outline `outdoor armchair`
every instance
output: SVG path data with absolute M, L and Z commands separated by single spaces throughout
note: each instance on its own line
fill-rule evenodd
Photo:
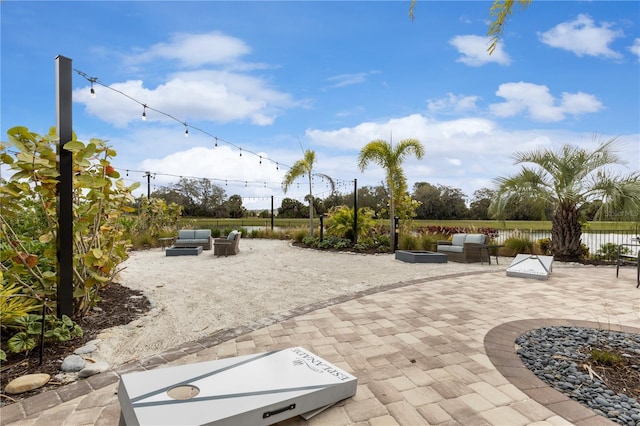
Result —
M 241 232 L 234 230 L 225 238 L 215 238 L 213 243 L 214 249 L 214 255 L 217 256 L 225 255 L 225 256 L 238 254 L 239 250 L 239 243 L 241 236 Z

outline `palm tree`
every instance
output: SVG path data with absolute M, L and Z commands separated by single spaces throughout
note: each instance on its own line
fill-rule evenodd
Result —
M 489 13 L 493 19 L 491 22 L 487 35 L 491 37 L 491 42 L 487 50 L 491 54 L 494 52 L 497 45 L 503 34 L 507 19 L 512 13 L 515 5 L 519 4 L 522 9 L 526 8 L 531 2 L 531 0 L 493 0 Z M 412 20 L 414 19 L 414 11 L 417 1 L 418 0 L 411 0 L 409 10 L 409 14 Z
M 541 201 L 536 205 L 540 209 L 550 205 L 553 209 L 551 251 L 557 261 L 575 261 L 581 257 L 581 231 L 580 216 L 582 207 L 598 199 L 602 203 L 596 214 L 596 218 L 601 219 L 620 212 L 638 212 L 640 208 L 640 172 L 635 171 L 624 177 L 607 170 L 606 166 L 625 163 L 616 153 L 617 139 L 615 138 L 600 143 L 597 149 L 591 152 L 583 148 L 565 145 L 555 152 L 547 149 L 543 149 L 514 154 L 515 164 L 532 163 L 535 167 L 522 166 L 522 170 L 514 176 L 497 178 L 498 189 L 489 209 L 493 217 L 504 218 L 510 204 L 524 198 Z
M 358 164 L 361 171 L 365 169 L 370 162 L 375 162 L 385 170 L 386 174 L 385 182 L 389 195 L 389 210 L 391 226 L 390 227 L 392 248 L 395 248 L 395 233 L 393 228 L 396 204 L 407 190 L 406 179 L 401 166 L 407 155 L 413 153 L 417 159 L 421 159 L 424 154 L 424 148 L 418 140 L 414 139 L 406 139 L 399 142 L 395 147 L 390 143 L 383 140 L 375 140 L 370 142 L 362 148 L 359 155 Z
M 303 159 L 296 161 L 292 167 L 286 173 L 282 184 L 285 194 L 296 179 L 302 176 L 308 176 L 309 184 L 309 191 L 308 198 L 309 204 L 310 232 L 310 236 L 313 237 L 313 222 L 314 200 L 312 192 L 312 186 L 313 168 L 315 160 L 315 152 L 311 150 L 305 150 Z M 327 175 L 314 173 L 316 175 L 328 180 L 331 186 L 333 192 L 335 189 L 335 184 L 332 178 Z

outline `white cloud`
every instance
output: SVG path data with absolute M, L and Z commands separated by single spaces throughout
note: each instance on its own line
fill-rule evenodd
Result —
M 181 66 L 193 68 L 208 65 L 235 63 L 243 56 L 251 52 L 250 48 L 240 39 L 215 31 L 210 33 L 196 34 L 179 33 L 173 35 L 169 42 L 156 43 L 148 49 L 128 57 L 128 62 L 135 64 L 147 63 L 162 60 L 170 60 L 177 61 Z
M 637 56 L 639 61 L 640 61 L 640 38 L 636 38 L 633 43 L 628 49 L 631 53 Z
M 483 36 L 469 35 L 460 35 L 452 38 L 449 42 L 463 55 L 455 61 L 471 66 L 480 66 L 493 62 L 502 65 L 508 65 L 512 62 L 509 56 L 503 49 L 503 44 L 499 43 L 491 55 L 487 50 L 490 42 L 489 38 Z
M 564 120 L 566 114 L 577 115 L 596 112 L 603 108 L 602 103 L 593 95 L 580 92 L 574 94 L 562 93 L 560 102 L 554 98 L 547 86 L 523 82 L 513 82 L 500 85 L 496 95 L 505 98 L 505 102 L 493 104 L 489 106 L 491 112 L 498 117 L 510 117 L 526 111 L 530 118 L 537 121 L 552 122 Z
M 456 95 L 448 92 L 444 98 L 436 99 L 427 99 L 427 109 L 431 112 L 440 112 L 444 111 L 461 112 L 475 110 L 477 107 L 476 102 L 481 99 L 479 96 L 472 96 Z
M 344 74 L 333 76 L 326 79 L 333 84 L 329 88 L 338 88 L 356 84 L 360 84 L 366 82 L 368 76 L 377 72 L 374 71 L 370 72 L 365 72 L 348 74 Z
M 147 111 L 147 120 L 171 121 L 170 117 L 155 113 L 152 109 L 168 113 L 181 122 L 200 121 L 222 123 L 247 121 L 260 126 L 271 125 L 282 110 L 301 105 L 288 94 L 271 87 L 266 77 L 258 77 L 238 71 L 240 64 L 222 69 L 203 68 L 177 72 L 163 77 L 165 81 L 154 88 L 145 87 L 143 80 L 132 80 L 124 82 L 108 83 L 111 87 L 152 108 Z M 168 43 L 158 43 L 136 57 L 137 61 L 146 62 L 151 66 L 168 58 L 178 60 L 181 64 L 192 67 L 234 62 L 249 50 L 240 40 L 217 33 L 199 35 L 177 35 Z M 143 107 L 104 87 L 94 85 L 98 98 L 90 99 L 88 87 L 74 90 L 74 101 L 84 104 L 88 112 L 119 127 L 124 127 L 141 117 Z
M 456 158 L 447 158 L 447 162 L 452 165 L 456 166 L 460 166 L 462 165 L 462 161 L 460 159 Z
M 579 56 L 601 56 L 616 59 L 623 57 L 620 53 L 613 50 L 608 46 L 617 38 L 623 36 L 622 30 L 611 30 L 612 24 L 604 22 L 599 26 L 595 25 L 593 20 L 589 16 L 581 13 L 575 20 L 559 24 L 547 31 L 542 33 L 537 33 L 541 42 L 550 46 L 559 48 L 570 51 Z
M 595 148 L 594 135 L 555 130 L 506 130 L 490 120 L 476 117 L 439 121 L 416 113 L 379 122 L 367 122 L 335 130 L 308 129 L 303 145 L 316 151 L 316 171 L 327 174 L 343 182 L 358 178 L 358 187 L 379 185 L 384 180 L 384 170 L 372 163 L 362 174 L 357 167 L 357 157 L 362 146 L 374 139 L 388 140 L 392 130 L 394 142 L 410 137 L 418 139 L 425 146 L 425 156 L 421 161 L 409 156 L 403 165 L 410 189 L 415 182 L 426 182 L 459 188 L 469 196 L 482 187 L 491 186 L 494 178 L 515 173 L 520 167 L 513 164 L 512 155 L 515 151 L 529 151 L 541 148 L 555 149 L 565 144 Z M 296 143 L 278 143 L 278 148 L 243 146 L 244 154 L 240 158 L 238 149 L 222 143 L 215 149 L 212 140 L 195 132 L 188 138 L 183 138 L 179 128 L 176 133 L 157 130 L 151 133 L 145 129 L 129 135 L 130 140 L 138 142 L 115 141 L 128 148 L 119 150 L 119 162 L 151 151 L 156 156 L 139 163 L 120 166 L 172 175 L 174 177 L 158 175 L 152 183 L 155 188 L 177 182 L 179 176 L 191 176 L 209 178 L 226 191 L 227 195 L 240 194 L 246 199 L 254 198 L 252 208 L 268 208 L 271 194 L 276 196 L 276 207 L 284 196 L 303 201 L 307 189 L 302 180 L 286 194 L 281 193 L 281 184 L 286 164 L 291 165 L 302 156 Z M 637 170 L 640 166 L 640 134 L 622 136 L 627 145 L 621 157 L 630 159 L 630 167 Z M 314 193 L 325 198 L 329 194 L 326 185 L 320 182 L 314 185 Z M 338 187 L 341 192 L 352 191 L 353 182 Z M 269 156 L 280 163 L 279 170 L 268 160 Z M 263 155 L 262 164 L 249 150 Z M 611 135 L 600 135 L 604 140 Z M 264 148 L 269 154 L 261 154 Z

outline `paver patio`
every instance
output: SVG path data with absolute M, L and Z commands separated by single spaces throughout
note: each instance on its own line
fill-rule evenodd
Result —
M 452 275 L 396 284 L 389 289 L 346 300 L 335 300 L 321 306 L 303 308 L 284 321 L 256 330 L 229 330 L 126 366 L 0 409 L 2 425 L 113 425 L 118 423 L 120 410 L 116 392 L 119 374 L 151 368 L 171 366 L 299 346 L 304 347 L 356 376 L 359 389 L 354 397 L 341 402 L 306 422 L 299 417 L 283 421 L 282 425 L 421 425 L 583 425 L 614 424 L 549 388 L 521 365 L 514 351 L 514 338 L 529 329 L 552 324 L 562 325 L 571 323 L 615 329 L 640 326 L 640 290 L 635 288 L 635 275 L 627 270 L 615 279 L 615 268 L 556 264 L 548 281 L 507 277 L 504 270 Z

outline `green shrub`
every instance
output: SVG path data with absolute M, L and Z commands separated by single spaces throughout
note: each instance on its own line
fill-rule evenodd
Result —
M 345 205 L 333 207 L 327 214 L 326 225 L 326 231 L 328 235 L 353 240 L 354 209 Z M 358 209 L 357 223 L 358 229 L 358 239 L 363 239 L 369 237 L 377 223 L 374 218 L 374 211 L 367 207 Z
M 416 250 L 421 249 L 421 242 L 418 237 L 411 234 L 401 234 L 399 237 L 398 248 L 402 250 Z
M 510 255 L 523 254 L 533 254 L 533 242 L 527 237 L 511 237 L 506 239 L 504 244 L 506 250 L 510 252 Z
M 602 260 L 606 260 L 613 261 L 617 259 L 618 247 L 615 243 L 606 243 L 601 245 L 599 249 L 597 250 L 595 255 L 595 259 Z M 622 254 L 626 254 L 630 253 L 629 248 L 622 246 L 620 252 Z
M 541 254 L 546 255 L 550 255 L 550 252 L 551 242 L 550 238 L 542 238 L 537 241 L 537 243 L 541 251 Z
M 299 243 L 302 242 L 306 244 L 308 244 L 303 240 L 306 238 L 313 238 L 308 235 L 308 230 L 302 229 L 295 229 L 292 233 L 291 237 L 294 241 Z

